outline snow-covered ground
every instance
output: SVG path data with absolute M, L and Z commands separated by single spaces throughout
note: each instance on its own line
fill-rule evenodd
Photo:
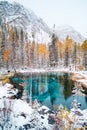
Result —
M 13 96 L 17 94 L 18 90 L 14 88 L 13 89 L 13 85 L 6 83 L 4 86 L 2 82 L 0 82 L 0 98 L 7 97 L 7 98 Z
M 20 99 L 12 99 L 10 98 L 14 95 L 16 95 L 17 91 L 18 90 L 14 90 L 12 85 L 11 84 L 7 84 L 3 85 L 0 81 L 0 130 L 4 129 L 5 130 L 17 130 L 21 129 L 22 130 L 22 129 L 27 130 L 29 129 L 34 130 L 44 129 L 51 130 L 52 126 L 49 124 L 48 123 L 48 116 L 47 112 L 50 110 L 48 108 L 44 106 L 40 106 L 37 101 L 35 101 L 34 106 Z
M 82 84 L 86 89 L 87 87 L 87 71 L 80 71 L 76 72 L 76 71 L 71 73 L 73 73 L 73 78 L 72 79 L 77 82 Z

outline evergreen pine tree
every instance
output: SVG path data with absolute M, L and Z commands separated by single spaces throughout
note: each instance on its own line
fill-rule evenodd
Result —
M 56 33 L 53 33 L 51 43 L 49 46 L 49 65 L 52 67 L 54 67 L 58 65 L 58 47 L 57 43 L 58 39 L 56 35 L 54 34 Z

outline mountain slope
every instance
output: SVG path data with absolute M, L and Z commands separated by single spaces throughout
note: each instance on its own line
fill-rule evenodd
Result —
M 50 32 L 51 32 L 49 27 L 44 23 L 42 19 L 37 17 L 33 12 L 33 11 L 25 9 L 23 6 L 18 3 L 14 2 L 15 3 L 10 3 L 6 1 L 1 1 L 0 4 L 0 16 L 2 19 L 1 23 L 2 22 L 4 22 L 4 19 L 6 23 L 7 21 L 10 25 L 12 24 L 16 24 L 14 25 L 18 28 L 22 28 L 21 27 L 25 29 L 29 33 L 29 37 L 31 40 L 32 36 L 33 31 L 34 32 L 36 37 L 36 40 L 37 38 L 39 42 L 44 42 L 44 40 L 45 38 L 48 42 Z M 43 37 L 45 36 L 46 38 Z
M 58 28 L 57 26 L 56 33 L 57 35 L 60 40 L 65 41 L 66 37 L 68 36 L 74 40 L 75 42 L 82 43 L 85 39 L 80 33 L 76 31 L 73 27 L 69 26 L 59 26 Z
M 28 34 L 28 38 L 32 41 L 33 40 L 32 36 L 33 32 L 35 36 L 35 41 L 40 43 L 44 42 L 49 43 L 50 41 L 50 37 L 52 33 L 52 31 L 42 19 L 37 17 L 34 13 L 34 12 L 29 9 L 30 10 L 25 9 L 24 6 L 20 5 L 20 4 L 15 2 L 11 3 L 10 3 L 6 1 L 0 1 L 0 24 L 6 22 L 7 24 L 7 22 L 11 25 L 13 25 L 17 27 L 17 29 L 23 28 L 29 35 Z M 69 36 L 75 41 L 79 43 L 82 43 L 85 39 L 84 37 L 70 26 L 63 26 L 61 27 L 57 27 L 57 30 L 56 28 L 55 32 L 60 40 L 65 41 L 66 37 Z

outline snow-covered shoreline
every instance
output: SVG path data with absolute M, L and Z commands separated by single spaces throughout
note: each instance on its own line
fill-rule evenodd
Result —
M 66 68 L 67 69 L 63 68 L 43 68 L 45 69 L 42 68 L 38 69 L 26 68 L 24 69 L 23 67 L 22 69 L 18 69 L 17 68 L 16 73 L 28 74 L 33 73 L 31 74 L 35 73 L 39 74 L 40 73 L 45 73 L 54 72 L 58 73 L 56 72 L 61 73 L 69 73 L 74 75 L 74 81 L 81 83 L 82 83 L 82 84 L 86 89 L 87 87 L 87 71 L 80 71 L 70 70 Z M 7 70 L 4 70 L 0 71 L 0 78 L 2 81 L 3 77 L 5 77 L 7 75 L 9 77 L 13 76 L 15 73 L 13 70 L 9 73 L 8 74 Z
M 69 73 L 74 75 L 74 81 L 81 83 L 82 83 L 82 84 L 86 89 L 87 87 L 87 71 L 78 71 L 66 69 L 61 69 L 57 68 L 59 69 L 55 68 L 56 69 L 52 68 L 48 69 L 50 68 L 47 69 L 47 68 L 44 69 L 21 69 L 17 70 L 17 72 L 22 73 L 28 73 L 26 74 L 31 73 L 45 73 L 54 72 L 58 73 L 56 72 L 61 73 Z
M 34 102 L 34 106 L 28 103 L 27 102 L 20 99 L 12 99 L 11 97 L 17 94 L 17 90 L 13 88 L 13 86 L 12 85 L 7 83 L 3 85 L 3 84 L 0 83 L 0 130 L 4 129 L 5 130 L 17 130 L 21 129 L 26 130 L 30 129 L 33 130 L 37 130 L 35 129 L 39 130 L 40 129 L 38 128 L 43 129 L 51 130 L 52 126 L 49 124 L 48 123 L 48 116 L 47 112 L 50 111 L 48 110 L 50 109 L 45 106 L 43 106 L 39 105 L 37 101 Z M 42 114 L 41 114 L 43 110 L 45 111 L 44 115 Z
M 87 72 L 85 71 L 80 71 L 76 72 L 73 72 L 72 80 L 77 81 L 75 82 L 81 83 L 86 89 L 87 87 Z

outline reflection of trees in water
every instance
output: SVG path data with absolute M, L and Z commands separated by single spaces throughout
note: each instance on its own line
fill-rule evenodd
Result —
M 26 82 L 27 82 L 27 91 L 28 91 L 28 97 L 30 95 L 30 87 L 31 87 L 31 83 L 32 83 L 32 97 L 37 96 L 39 95 L 38 81 L 39 81 L 36 75 L 32 75 L 32 79 L 31 78 L 29 75 L 28 77 L 26 78 Z M 31 81 L 32 80 L 32 81 Z
M 67 99 L 70 95 L 71 97 L 72 91 L 73 86 L 74 88 L 74 84 L 73 82 L 70 78 L 70 76 L 66 73 L 63 75 L 58 75 L 53 73 L 49 73 L 51 74 L 43 75 L 45 74 L 33 75 L 32 82 L 33 87 L 32 89 L 32 93 L 33 99 L 37 97 L 39 100 L 46 100 L 42 98 L 46 98 L 48 94 L 49 96 L 50 94 L 50 99 L 52 106 L 57 98 L 58 94 L 58 87 L 59 83 L 63 85 L 61 86 L 64 87 L 64 91 L 63 91 L 65 99 Z
M 73 86 L 74 88 L 74 83 L 70 78 L 69 74 L 65 73 L 60 75 L 57 73 L 58 74 L 53 73 L 47 74 L 43 74 L 39 73 L 41 74 L 32 74 L 32 95 L 33 99 L 37 98 L 38 100 L 42 99 L 40 100 L 45 100 L 45 99 L 49 94 L 50 96 L 51 104 L 53 105 L 56 99 L 57 99 L 58 93 L 59 84 L 61 84 L 61 87 L 65 88 L 63 90 L 63 91 L 65 99 L 67 99 L 70 95 L 71 97 L 72 91 Z M 28 95 L 30 95 L 30 88 L 29 90 L 31 82 L 30 81 L 30 76 L 27 76 L 26 79 L 27 85 Z M 19 77 L 15 77 L 19 80 L 17 81 L 21 81 L 17 78 Z M 18 86 L 19 88 L 19 85 Z
M 83 87 L 85 96 L 85 100 L 87 103 L 87 88 Z
M 32 81 L 32 87 L 33 85 L 32 90 L 32 94 L 33 96 L 38 95 L 39 95 L 39 94 L 38 81 L 38 80 L 37 76 L 33 76 Z
M 74 87 L 74 83 L 70 78 L 69 74 L 67 73 L 65 73 L 65 74 L 61 76 L 60 74 L 59 78 L 59 82 L 64 86 L 64 91 L 63 91 L 65 99 L 66 99 L 72 95 L 72 88 Z
M 32 77 L 32 95 L 33 101 L 36 97 L 39 101 L 41 98 L 41 101 L 43 97 L 44 98 L 44 96 L 47 91 L 47 75 L 45 75 L 41 73 L 37 74 L 33 74 Z M 27 78 L 28 82 L 27 86 L 28 94 L 29 96 L 30 94 L 30 88 L 29 90 L 30 86 L 30 77 Z M 45 100 L 46 99 L 44 99 L 44 100 Z
M 39 95 L 43 95 L 47 90 L 47 75 L 46 74 L 44 75 L 45 74 L 40 74 L 38 78 L 39 80 L 38 84 L 39 90 L 38 88 L 39 94 Z
M 56 100 L 58 93 L 58 79 L 56 75 L 51 74 L 50 76 L 49 74 L 48 83 L 48 91 L 50 95 L 50 100 L 52 105 L 53 105 L 55 100 Z
M 87 96 L 85 96 L 85 100 L 87 104 Z

